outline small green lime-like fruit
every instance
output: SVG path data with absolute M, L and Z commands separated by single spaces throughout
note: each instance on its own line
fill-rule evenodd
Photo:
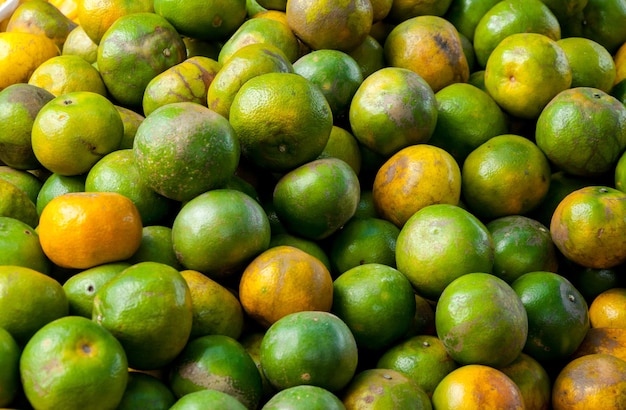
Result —
M 160 368 L 170 363 L 184 348 L 189 338 L 192 324 L 192 304 L 190 292 L 185 280 L 176 269 L 168 265 L 155 262 L 141 262 L 127 268 L 110 280 L 97 292 L 93 302 L 92 319 L 106 329 L 120 341 L 127 355 L 130 367 L 139 370 L 151 370 Z
M 142 238 L 138 250 L 126 261 L 132 264 L 143 262 L 159 262 L 171 266 L 179 271 L 184 269 L 178 260 L 174 251 L 172 235 L 172 230 L 169 226 L 157 225 L 151 225 L 142 227 Z
M 225 335 L 207 335 L 196 338 L 189 342 L 181 353 L 172 364 L 170 375 L 170 385 L 176 396 L 181 397 L 201 390 L 210 389 L 226 393 L 234 397 L 248 408 L 256 408 L 260 402 L 262 391 L 262 380 L 254 361 L 245 349 L 237 340 Z
M 309 410 L 345 410 L 346 408 L 340 399 L 333 393 L 321 387 L 309 385 L 298 385 L 280 391 L 273 395 L 263 406 L 263 410 L 278 410 L 290 408 L 305 408 Z
M 205 410 L 209 408 L 224 410 L 246 410 L 247 407 L 230 394 L 218 390 L 210 389 L 203 389 L 186 394 L 178 399 L 173 406 L 169 407 L 169 410 Z
M 168 409 L 176 402 L 176 398 L 171 390 L 165 382 L 149 374 L 135 371 L 130 371 L 128 375 L 128 379 L 124 393 L 116 410 L 135 410 L 140 408 L 149 410 Z
M 340 275 L 335 280 L 333 286 L 333 301 L 331 311 L 346 323 L 350 329 L 360 349 L 369 350 L 380 350 L 390 346 L 404 336 L 412 325 L 415 314 L 415 299 L 412 285 L 405 275 L 390 266 L 374 263 L 369 263 L 353 267 Z M 386 320 L 391 316 L 395 320 Z
M 235 172 L 239 163 L 240 149 L 237 136 L 229 123 L 225 118 L 204 106 L 189 102 L 180 102 L 165 105 L 158 108 L 145 118 L 138 128 L 135 137 L 133 151 L 140 178 L 149 186 L 163 196 L 179 201 L 187 201 L 206 191 L 223 186 Z
M 44 182 L 37 196 L 36 207 L 38 215 L 41 215 L 43 209 L 51 200 L 57 196 L 72 192 L 84 192 L 85 188 L 85 181 L 86 175 L 64 176 L 53 172 Z
M 504 280 L 487 273 L 468 273 L 454 280 L 445 288 L 438 301 L 435 314 L 436 331 L 450 355 L 458 364 L 481 364 L 491 366 L 506 366 L 518 357 L 525 345 L 529 328 L 528 319 L 524 305 L 514 290 Z
M 116 408 L 124 393 L 128 378 L 128 365 L 124 350 L 117 339 L 105 329 L 87 318 L 76 316 L 66 316 L 49 323 L 36 332 L 24 347 L 20 361 L 20 373 L 25 395 L 34 408 L 93 409 L 107 409 Z
M 93 300 L 96 294 L 102 286 L 125 269 L 132 265 L 126 262 L 114 262 L 96 266 L 74 274 L 62 284 L 68 299 L 69 305 L 69 314 L 74 315 L 92 318 Z
M 346 386 L 355 374 L 358 359 L 357 344 L 348 326 L 334 314 L 326 312 L 310 311 L 303 311 L 289 314 L 283 317 L 270 326 L 262 340 L 260 350 L 260 360 L 262 369 L 272 385 L 279 390 L 303 384 L 318 386 L 333 392 L 339 391 Z
M 39 329 L 48 323 L 67 315 L 69 310 L 67 297 L 60 283 L 48 276 L 29 268 L 9 265 L 0 265 L 0 327 L 8 331 L 20 345 L 24 345 Z
M 37 226 L 39 218 L 35 205 L 26 192 L 10 182 L 4 179 L 0 179 L 0 216 L 13 218 L 21 221 L 33 228 Z
M 30 268 L 41 273 L 46 274 L 50 273 L 51 267 L 51 263 L 43 251 L 40 244 L 38 235 L 35 229 L 20 220 L 13 218 L 0 216 L 0 265 L 12 265 Z

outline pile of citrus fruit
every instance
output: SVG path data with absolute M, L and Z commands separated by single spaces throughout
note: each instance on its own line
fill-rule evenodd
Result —
M 624 409 L 626 403 L 626 0 L 0 0 L 0 408 L 35 409 Z

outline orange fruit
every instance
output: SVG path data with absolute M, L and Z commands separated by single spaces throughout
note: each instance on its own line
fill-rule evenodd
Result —
M 25 223 L 32 228 L 36 227 L 38 223 L 38 216 L 36 211 L 36 207 L 25 191 L 12 183 L 4 179 L 0 179 L 0 217 L 6 217 L 13 218 Z
M 490 55 L 499 43 L 507 37 L 516 33 L 535 33 L 544 35 L 555 41 L 561 39 L 561 30 L 559 22 L 546 4 L 539 0 L 505 0 L 495 4 L 485 12 L 476 25 L 473 38 L 473 43 L 477 61 L 480 67 L 485 67 Z
M 136 252 L 129 258 L 126 261 L 131 264 L 147 261 L 162 263 L 173 267 L 178 270 L 182 270 L 183 267 L 178 260 L 173 248 L 172 230 L 170 226 L 156 225 L 143 226 L 141 243 Z
M 582 342 L 570 358 L 576 358 L 590 354 L 601 353 L 612 355 L 626 361 L 626 328 L 593 327 L 589 329 Z
M 204 106 L 191 102 L 177 102 L 160 107 L 146 117 L 138 127 L 133 144 L 134 162 L 142 181 L 161 195 L 179 201 L 187 201 L 209 190 L 221 187 L 232 177 L 239 163 L 240 151 L 236 133 L 225 118 Z
M 572 72 L 572 88 L 579 87 L 591 87 L 596 88 L 608 93 L 613 86 L 616 76 L 616 66 L 612 55 L 600 44 L 590 39 L 581 37 L 569 37 L 558 40 L 557 43 L 566 53 Z
M 32 150 L 31 136 L 34 119 L 41 108 L 48 102 L 54 98 L 52 94 L 42 88 L 26 84 L 14 84 L 0 91 L 0 159 L 4 164 L 13 168 L 29 170 L 41 167 Z
M 229 120 L 240 140 L 242 156 L 258 167 L 278 172 L 286 172 L 317 158 L 324 148 L 329 138 L 333 124 L 332 112 L 321 90 L 310 81 L 295 73 L 269 72 L 252 78 L 243 84 L 235 96 L 230 109 Z
M 368 35 L 360 45 L 348 52 L 348 53 L 359 65 L 362 75 L 364 79 L 376 71 L 385 67 L 386 65 L 384 58 L 384 51 L 383 47 L 378 40 L 371 35 Z
M 626 408 L 626 361 L 607 354 L 589 354 L 573 360 L 565 365 L 554 381 L 552 392 L 552 408 L 556 410 L 570 409 L 607 408 Z
M 358 177 L 347 163 L 337 158 L 324 158 L 309 162 L 283 175 L 276 184 L 272 196 L 273 204 L 279 219 L 288 231 L 308 239 L 316 240 L 325 239 L 340 229 L 355 213 L 359 198 L 360 188 Z
M 344 410 L 345 407 L 340 399 L 336 395 L 325 389 L 320 387 L 309 385 L 298 385 L 280 391 L 276 393 L 263 404 L 263 409 L 268 410 L 277 410 L 287 408 L 294 406 L 302 406 L 312 410 Z
M 423 208 L 415 213 L 402 228 L 396 242 L 396 260 L 397 268 L 408 277 L 418 294 L 431 300 L 437 300 L 446 286 L 455 279 L 465 274 L 475 272 L 491 272 L 494 260 L 493 240 L 485 225 L 463 208 L 447 204 L 434 204 Z
M 467 81 L 470 73 L 467 59 L 464 53 L 461 39 L 455 27 L 448 21 L 441 17 L 430 15 L 421 15 L 404 21 L 395 26 L 388 35 L 384 43 L 384 54 L 388 65 L 408 69 L 415 72 L 424 79 L 435 92 L 452 83 Z
M 477 87 L 466 83 L 455 83 L 443 88 L 435 94 L 438 112 L 436 125 L 433 134 L 428 143 L 442 148 L 452 155 L 461 166 L 468 155 L 476 148 L 492 137 L 508 133 L 509 126 L 507 117 L 490 95 Z M 468 124 L 473 124 L 469 128 Z
M 468 410 L 473 409 L 497 408 L 502 409 L 524 409 L 524 401 L 520 390 L 514 382 L 502 372 L 492 367 L 476 364 L 462 366 L 448 374 L 440 383 L 435 390 L 432 397 L 433 408 L 460 409 Z
M 266 401 L 274 395 L 277 391 L 269 382 L 262 369 L 260 361 L 260 347 L 264 334 L 264 329 L 259 330 L 252 330 L 243 334 L 239 341 L 252 358 L 256 365 L 262 380 L 262 401 Z
M 17 7 L 9 19 L 6 28 L 6 32 L 16 32 L 29 33 L 43 35 L 51 39 L 61 49 L 67 36 L 77 25 L 60 11 L 57 7 L 47 1 L 39 0 L 23 2 Z
M 536 142 L 554 166 L 573 175 L 588 177 L 598 176 L 613 170 L 626 144 L 626 107 L 614 97 L 596 88 L 580 87 L 566 90 L 555 96 L 540 114 L 536 124 Z
M 387 157 L 408 146 L 427 142 L 433 133 L 437 118 L 437 105 L 434 94 L 428 84 L 417 74 L 405 68 L 393 67 L 387 67 L 377 71 L 366 78 L 358 88 L 351 101 L 348 114 L 351 131 L 360 143 L 378 154 Z
M 123 136 L 123 124 L 120 116 L 112 102 L 102 95 L 88 91 L 77 91 L 57 96 L 40 109 L 34 120 L 31 137 L 33 152 L 40 163 L 48 170 L 63 175 L 77 175 L 85 173 L 102 157 L 118 148 Z
M 28 83 L 47 90 L 51 93 L 56 96 L 76 91 L 89 91 L 106 96 L 107 91 L 103 81 L 97 69 L 81 57 L 73 55 L 59 55 L 51 58 L 35 69 L 29 78 Z
M 0 32 L 0 91 L 13 84 L 21 83 L 25 83 L 36 68 L 50 58 L 59 55 L 60 51 L 55 42 L 43 35 L 37 34 L 18 32 Z
M 329 254 L 334 273 L 340 274 L 360 265 L 371 263 L 386 265 L 392 268 L 396 268 L 395 255 L 396 241 L 400 231 L 394 224 L 386 220 L 378 218 L 351 218 L 331 239 Z
M 216 74 L 209 86 L 207 92 L 207 106 L 228 119 L 232 102 L 240 88 L 248 79 L 267 72 L 293 72 L 293 67 L 288 58 L 281 49 L 270 43 L 253 43 L 239 49 L 232 54 Z
M 605 269 L 587 268 L 573 263 L 565 259 L 565 263 L 569 263 L 572 269 L 567 271 L 568 278 L 585 298 L 588 304 L 592 303 L 593 299 L 603 292 L 610 289 L 624 287 L 626 286 L 626 279 L 623 274 L 626 268 L 626 265 L 619 265 L 613 268 Z
M 274 10 L 285 11 L 286 7 L 287 0 L 259 0 L 261 1 L 257 2 L 260 6 L 269 10 Z
M 399 340 L 406 334 L 413 322 L 415 314 L 415 299 L 413 289 L 408 279 L 400 272 L 389 266 L 376 263 L 366 263 L 347 270 L 338 276 L 333 282 L 333 301 L 331 311 L 347 324 L 351 331 L 359 348 L 363 350 L 378 351 L 387 348 Z M 393 322 L 385 319 L 390 317 L 394 317 Z
M 608 328 L 626 328 L 626 288 L 615 288 L 604 291 L 595 297 L 589 307 L 589 318 L 591 326 L 595 328 L 607 327 Z
M 477 26 L 481 18 L 496 4 L 500 2 L 500 0 L 456 0 L 451 2 L 446 12 L 443 16 L 445 18 L 453 24 L 459 33 L 464 35 L 467 39 L 473 43 L 476 26 Z
M 175 217 L 172 227 L 172 243 L 179 262 L 187 269 L 197 270 L 215 279 L 224 278 L 239 272 L 255 257 L 268 248 L 271 234 L 269 222 L 265 213 L 259 203 L 245 193 L 230 189 L 214 189 L 199 195 L 186 203 Z
M 291 63 L 295 62 L 302 54 L 299 40 L 289 26 L 280 20 L 258 17 L 245 20 L 233 34 L 227 39 L 219 50 L 218 55 L 218 62 L 224 64 L 240 49 L 248 45 L 256 43 L 270 44 L 279 48 Z
M 417 335 L 401 341 L 383 352 L 376 364 L 376 368 L 389 369 L 400 372 L 412 380 L 426 393 L 429 398 L 431 397 L 435 388 L 446 375 L 459 366 L 447 352 L 444 345 L 440 339 L 433 335 Z
M 615 53 L 613 57 L 616 70 L 616 75 L 614 81 L 614 86 L 626 79 L 626 45 L 622 44 Z
M 373 184 L 372 191 L 374 206 L 380 217 L 389 221 L 402 228 L 412 215 L 427 206 L 435 204 L 443 204 L 458 205 L 461 193 L 461 174 L 459 166 L 453 157 L 443 149 L 427 144 L 419 144 L 405 147 L 387 159 L 377 171 Z
M 17 219 L 3 216 L 0 219 L 0 265 L 10 265 L 26 267 L 44 274 L 49 274 L 51 270 L 50 262 L 43 252 L 37 232 L 29 225 Z
M 540 148 L 529 139 L 515 134 L 505 134 L 491 138 L 476 148 L 467 156 L 462 168 L 462 197 L 469 210 L 481 218 L 492 219 L 509 215 L 526 214 L 539 205 L 546 195 L 549 188 L 551 172 L 550 163 Z
M 563 359 L 572 354 L 581 343 L 589 327 L 589 318 L 586 301 L 577 289 L 564 276 L 551 272 L 536 271 L 523 274 L 510 285 L 521 300 L 528 317 L 528 338 L 525 342 L 524 352 L 539 361 Z
M 504 367 L 497 368 L 502 372 L 508 376 L 519 388 L 523 399 L 525 409 L 530 410 L 539 410 L 549 408 L 551 403 L 551 380 L 545 368 L 536 360 L 523 352 L 512 363 Z
M 128 375 L 128 379 L 124 393 L 116 410 L 131 410 L 139 408 L 150 408 L 169 409 L 175 403 L 176 399 L 173 393 L 165 383 L 156 377 L 146 373 L 135 371 L 130 371 Z
M 121 194 L 103 192 L 99 193 L 67 193 L 54 198 L 48 203 L 41 214 L 38 231 L 42 248 L 50 260 L 60 267 L 82 269 L 86 269 L 103 263 L 121 261 L 130 257 L 139 247 L 142 234 L 142 226 L 140 214 L 131 200 Z
M 488 92 L 503 110 L 516 117 L 524 119 L 536 119 L 550 100 L 560 92 L 567 89 L 571 86 L 572 76 L 571 69 L 565 53 L 555 40 L 546 35 L 537 33 L 516 33 L 510 35 L 497 44 L 486 62 L 484 77 L 485 87 Z
M 588 3 L 588 0 L 568 0 L 564 1 L 560 0 L 545 0 L 544 2 L 550 9 L 558 19 L 560 23 L 566 25 L 569 20 L 579 17 L 581 12 L 583 11 L 585 7 Z
M 626 28 L 620 24 L 626 16 L 626 4 L 622 1 L 610 2 L 595 0 L 589 0 L 579 3 L 584 6 L 580 12 L 575 14 L 568 20 L 563 21 L 562 25 L 563 27 L 564 37 L 569 37 L 576 36 L 588 38 L 600 44 L 604 47 L 613 55 L 623 43 L 626 42 Z
M 231 395 L 249 409 L 256 408 L 260 404 L 262 389 L 262 380 L 254 361 L 245 349 L 236 339 L 223 335 L 206 335 L 191 340 L 172 364 L 170 372 L 170 386 L 176 397 L 180 398 L 189 394 L 206 389 L 219 391 Z
M 169 364 L 184 348 L 189 338 L 192 324 L 192 301 L 187 283 L 177 270 L 167 265 L 155 262 L 141 262 L 126 268 L 102 286 L 97 292 L 93 301 L 92 319 L 118 339 L 124 348 L 130 367 L 140 370 L 154 370 Z M 159 294 L 159 299 L 149 296 Z
M 61 55 L 74 55 L 82 58 L 90 64 L 95 63 L 97 59 L 97 49 L 98 45 L 87 35 L 82 26 L 80 25 L 76 27 L 68 34 L 61 50 Z
M 357 62 L 350 55 L 338 50 L 322 49 L 313 51 L 304 55 L 294 62 L 293 66 L 294 72 L 306 78 L 314 84 L 319 86 L 327 101 L 335 118 L 341 118 L 348 110 L 353 97 L 363 80 L 363 76 L 360 68 Z
M 374 13 L 371 1 L 359 0 L 342 0 L 338 1 L 326 0 L 292 0 L 287 2 L 286 13 L 288 25 L 298 37 L 313 50 L 326 49 L 331 49 L 343 51 L 349 51 L 360 45 L 369 33 L 373 23 Z
M 450 6 L 453 1 L 449 0 L 437 1 L 439 0 L 394 0 L 388 15 L 390 21 L 401 22 L 414 17 L 424 15 L 428 15 L 441 16 L 445 15 Z
M 117 105 L 115 106 L 119 113 L 122 119 L 124 126 L 124 134 L 122 138 L 119 149 L 126 149 L 133 148 L 134 138 L 136 134 L 138 127 L 145 118 L 144 116 L 132 110 Z
M 615 167 L 615 188 L 621 191 L 626 192 L 626 152 L 620 156 Z
M 361 155 L 360 145 L 358 141 L 351 132 L 341 127 L 333 125 L 330 136 L 324 149 L 317 159 L 332 157 L 344 160 L 354 171 L 357 176 L 360 172 L 362 160 Z
M 23 170 L 21 170 L 4 165 L 0 165 L 0 178 L 11 183 L 25 192 L 30 200 L 35 203 L 40 189 L 43 184 L 42 180 L 33 173 Z
M 0 327 L 8 331 L 21 347 L 41 328 L 49 323 L 68 314 L 68 300 L 60 283 L 49 276 L 26 267 L 7 265 L 0 265 L 0 272 L 0 312 Z
M 140 178 L 132 149 L 119 149 L 104 156 L 88 171 L 85 181 L 84 192 L 115 192 L 123 195 L 132 200 L 140 213 L 143 225 L 152 225 L 161 221 L 173 208 L 174 202 L 157 193 Z
M 493 274 L 510 284 L 522 274 L 535 271 L 545 271 L 556 272 L 558 265 L 557 250 L 553 242 L 548 228 L 536 220 L 520 215 L 511 215 L 495 219 L 486 224 L 494 243 L 494 259 Z
M 191 293 L 193 317 L 192 327 L 190 337 L 191 338 L 212 334 L 219 334 L 238 339 L 242 332 L 244 323 L 243 309 L 237 297 L 228 289 L 199 272 L 192 270 L 182 270 L 180 273 L 186 281 Z
M 446 286 L 438 300 L 435 313 L 436 332 L 450 356 L 460 365 L 475 364 L 482 364 L 496 367 L 509 365 L 518 357 L 524 347 L 529 331 L 528 317 L 524 305 L 512 287 L 501 279 L 488 273 L 469 273 L 459 277 Z
M 399 408 L 432 409 L 430 398 L 418 385 L 405 375 L 394 370 L 381 368 L 372 368 L 358 372 L 341 394 L 343 406 L 346 410 L 385 408 Z
M 127 361 L 124 350 L 116 338 L 105 329 L 87 318 L 76 316 L 66 316 L 58 319 L 42 327 L 28 342 L 23 350 L 20 361 L 20 373 L 25 395 L 34 408 L 53 408 L 76 409 L 84 408 L 103 409 L 116 408 L 120 402 L 125 390 L 128 378 Z
M 321 244 L 313 240 L 307 239 L 285 232 L 272 234 L 269 247 L 267 248 L 271 248 L 282 245 L 295 247 L 308 253 L 320 260 L 328 270 L 332 273 L 332 268 L 330 260 L 326 250 L 321 245 Z
M 192 102 L 206 106 L 208 88 L 218 72 L 221 68 L 221 64 L 214 60 L 203 56 L 196 56 L 188 58 L 182 62 L 171 67 L 152 78 L 146 86 L 144 93 L 142 102 L 143 114 L 148 115 L 157 108 L 170 103 L 187 101 Z
M 37 212 L 40 216 L 47 203 L 57 196 L 67 193 L 74 192 L 84 192 L 85 188 L 85 175 L 64 176 L 56 173 L 53 173 L 45 179 L 37 196 L 36 206 Z
M 10 406 L 17 395 L 20 384 L 19 366 L 21 350 L 14 338 L 7 330 L 0 328 L 0 406 Z
M 151 1 L 145 0 L 136 1 L 124 0 L 108 0 L 104 1 L 96 0 L 82 0 L 78 2 L 77 17 L 80 22 L 80 25 L 88 36 L 95 44 L 99 44 L 106 31 L 112 26 L 115 21 L 121 17 L 132 13 L 149 12 L 153 12 L 153 5 Z
M 249 263 L 243 272 L 239 284 L 239 299 L 247 315 L 266 328 L 281 318 L 291 313 L 302 311 L 330 311 L 333 300 L 333 280 L 328 270 L 321 261 L 303 250 L 290 246 L 280 245 L 269 249 L 262 253 Z
M 91 319 L 92 317 L 93 300 L 99 289 L 125 269 L 132 264 L 125 262 L 113 262 L 103 264 L 84 270 L 73 275 L 63 283 L 63 288 L 67 296 L 69 307 L 69 315 L 82 316 Z
M 434 318 L 435 314 L 434 310 L 435 302 L 430 301 L 422 296 L 415 294 L 416 306 L 416 311 L 413 323 L 405 337 L 410 337 L 418 335 L 435 335 L 435 322 Z
M 188 1 L 183 4 L 172 0 L 154 0 L 154 11 L 171 22 L 178 32 L 185 36 L 207 41 L 216 41 L 227 40 L 246 19 L 246 0 L 208 2 L 202 1 Z
M 559 204 L 554 212 L 550 227 L 552 238 L 556 246 L 566 258 L 582 266 L 593 268 L 610 268 L 622 264 L 626 259 L 626 238 L 623 234 L 626 222 L 626 204 L 623 192 L 609 187 L 601 186 L 589 186 L 575 191 L 566 196 Z
M 116 104 L 133 109 L 141 106 L 144 92 L 147 85 L 155 76 L 173 66 L 182 62 L 186 57 L 186 50 L 185 45 L 180 35 L 166 19 L 154 13 L 146 12 L 136 12 L 120 16 L 104 33 L 99 43 L 96 64 L 109 93 Z M 129 2 L 135 4 L 140 2 Z
M 208 405 L 224 410 L 244 410 L 248 408 L 232 395 L 218 390 L 208 389 L 203 389 L 186 394 L 178 399 L 169 409 L 172 410 L 181 410 L 200 409 L 204 408 Z
M 358 356 L 356 342 L 348 326 L 336 316 L 328 312 L 310 311 L 302 311 L 289 314 L 276 321 L 266 332 L 260 345 L 260 359 L 262 368 L 270 383 L 279 390 L 300 385 L 311 385 L 327 389 L 331 392 L 336 392 L 346 387 L 356 372 Z

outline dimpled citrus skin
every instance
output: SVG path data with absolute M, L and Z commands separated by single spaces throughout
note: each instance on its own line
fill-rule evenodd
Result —
M 10 32 L 0 32 L 0 91 L 13 84 L 26 82 L 34 70 L 42 63 L 51 57 L 59 55 L 60 51 L 54 42 L 50 39 L 42 35 L 28 33 Z

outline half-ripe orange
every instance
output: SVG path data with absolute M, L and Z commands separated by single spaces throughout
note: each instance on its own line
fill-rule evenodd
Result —
M 42 248 L 50 260 L 60 267 L 69 268 L 85 269 L 108 262 L 122 261 L 130 257 L 138 248 L 141 242 L 142 232 L 141 217 L 137 208 L 129 198 L 117 193 L 99 192 L 101 193 L 69 193 L 56 197 L 47 204 L 41 215 L 38 230 Z
M 0 328 L 0 406 L 10 406 L 18 393 L 20 385 L 19 365 L 21 350 L 13 336 L 4 328 Z
M 244 270 L 239 283 L 239 299 L 246 313 L 258 323 L 267 328 L 281 318 L 291 313 L 302 311 L 330 311 L 333 301 L 333 280 L 329 271 L 319 259 L 295 247 L 281 245 L 269 249 L 255 258 Z
M 614 288 L 605 291 L 596 296 L 589 307 L 589 318 L 592 327 L 599 328 L 603 327 L 612 328 L 626 328 L 626 288 Z
M 553 214 L 550 229 L 553 241 L 566 258 L 582 266 L 594 268 L 609 268 L 617 266 L 626 261 L 626 237 L 624 233 L 626 226 L 626 193 L 607 186 L 589 186 L 577 190 L 566 196 L 559 204 Z
M 546 370 L 541 363 L 525 353 L 521 353 L 512 363 L 504 367 L 497 368 L 508 376 L 519 388 L 521 392 L 526 410 L 540 410 L 549 408 L 551 400 L 551 380 Z
M 593 327 L 589 329 L 582 342 L 576 350 L 571 356 L 572 359 L 590 354 L 601 353 L 612 355 L 626 361 L 626 328 L 607 328 L 609 327 L 595 328 Z
M 99 44 L 101 39 L 110 26 L 119 18 L 132 13 L 143 12 L 153 12 L 153 7 L 152 2 L 147 0 L 134 1 L 126 0 L 82 0 L 78 2 L 77 17 L 86 34 L 95 44 Z
M 59 48 L 52 40 L 43 35 L 28 33 L 10 32 L 0 32 L 0 91 L 13 84 L 26 82 L 34 70 L 41 64 L 50 58 L 60 54 Z

